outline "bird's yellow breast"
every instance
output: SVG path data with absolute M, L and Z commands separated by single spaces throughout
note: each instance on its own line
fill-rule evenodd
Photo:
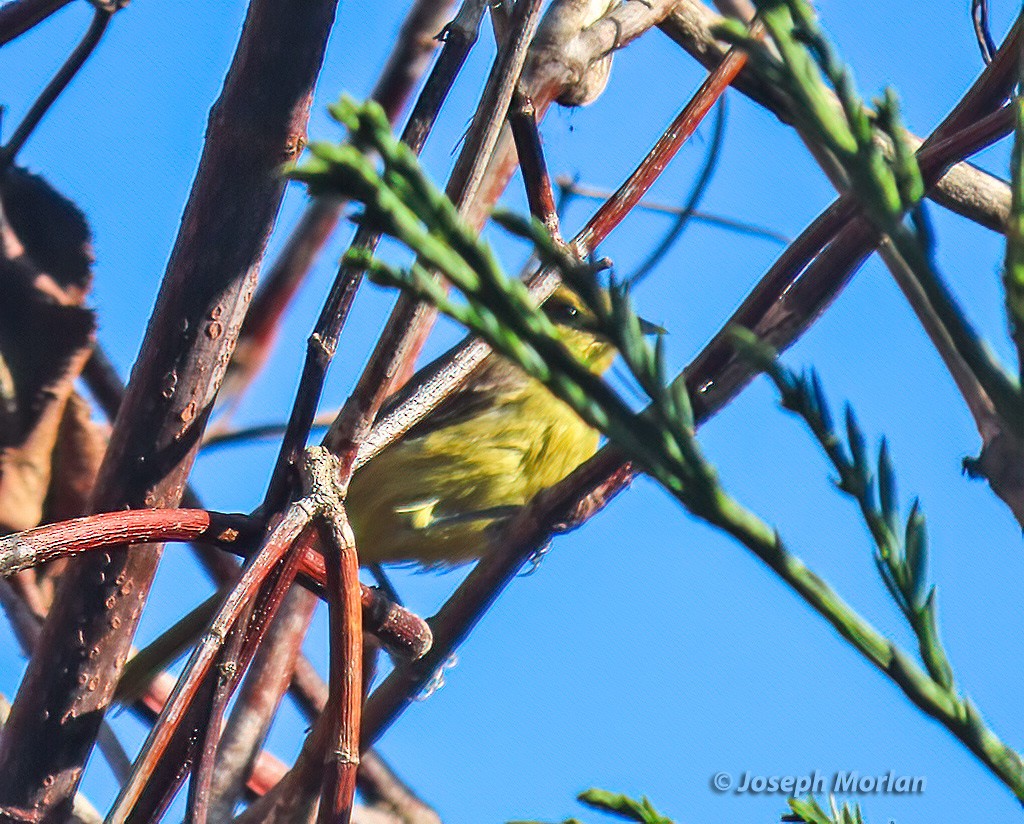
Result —
M 557 483 L 597 451 L 600 436 L 538 382 L 521 377 L 496 390 L 494 399 L 466 419 L 415 437 L 415 432 L 378 455 L 355 474 L 350 485 L 347 506 L 362 563 L 416 562 L 426 565 L 456 565 L 480 556 L 487 547 L 486 530 L 507 517 L 541 491 Z

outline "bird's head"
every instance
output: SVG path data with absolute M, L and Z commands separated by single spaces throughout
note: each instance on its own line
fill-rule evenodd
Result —
M 596 320 L 593 314 L 585 305 L 578 295 L 565 285 L 560 285 L 543 305 L 544 312 L 559 329 L 565 344 L 570 351 L 591 369 L 599 374 L 604 372 L 610 367 L 616 356 L 616 350 L 609 340 L 598 330 Z M 665 331 L 645 321 L 641 321 L 641 327 L 645 333 L 660 333 Z

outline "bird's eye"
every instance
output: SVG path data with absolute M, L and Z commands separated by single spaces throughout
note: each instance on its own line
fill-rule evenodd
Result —
M 549 304 L 546 308 L 548 316 L 555 322 L 568 324 L 575 320 L 579 313 L 578 308 L 568 303 L 558 302 L 557 303 Z

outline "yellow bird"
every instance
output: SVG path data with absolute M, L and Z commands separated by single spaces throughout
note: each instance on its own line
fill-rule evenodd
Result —
M 490 354 L 462 388 L 417 426 L 362 467 L 351 479 L 346 505 L 362 565 L 408 562 L 430 567 L 451 567 L 479 557 L 488 547 L 488 532 L 545 489 L 557 483 L 597 452 L 600 435 L 537 381 L 497 354 Z M 127 701 L 140 695 L 151 678 L 188 647 L 207 624 L 220 599 L 214 596 L 180 621 L 128 663 L 118 687 L 118 700 Z M 568 349 L 597 374 L 607 371 L 616 356 L 613 346 L 596 331 L 592 316 L 573 292 L 562 286 L 544 303 L 544 310 L 558 328 Z M 662 331 L 642 322 L 644 332 Z
M 487 547 L 487 530 L 501 522 L 543 490 L 557 483 L 596 452 L 600 435 L 544 387 L 501 356 L 491 354 L 462 389 L 398 441 L 372 459 L 352 477 L 346 505 L 362 564 L 413 562 L 428 566 L 454 566 L 478 557 Z M 603 373 L 612 363 L 616 350 L 595 332 L 591 316 L 571 290 L 561 286 L 543 308 L 557 326 L 568 349 L 596 373 Z

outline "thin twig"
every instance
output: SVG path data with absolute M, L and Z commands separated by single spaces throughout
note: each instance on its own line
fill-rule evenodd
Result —
M 1004 284 L 1007 318 L 1012 338 L 1016 348 L 1018 377 L 1024 380 L 1024 100 L 1020 95 L 1019 90 L 1007 107 L 1014 120 L 1015 139 L 1011 159 L 1011 187 L 1013 195 L 1010 226 L 1008 231 L 1004 267 Z
M 267 512 L 279 510 L 286 498 L 288 490 L 288 469 L 301 449 L 305 446 L 322 390 L 327 365 L 335 350 L 342 326 L 363 274 L 343 263 L 317 323 L 317 329 L 310 338 L 300 383 L 263 503 L 263 507 Z M 402 140 L 416 152 L 420 151 L 455 80 L 476 40 L 485 0 L 466 0 L 455 19 L 448 27 L 445 44 L 403 131 Z M 354 248 L 374 249 L 379 237 L 361 228 L 352 244 Z
M 539 0 L 526 0 L 516 4 L 508 20 L 509 37 L 500 47 L 464 141 L 463 147 L 452 170 L 446 189 L 448 195 L 464 214 L 468 205 L 477 195 L 506 117 L 510 104 L 528 55 L 530 46 L 539 23 L 541 7 Z
M 360 765 L 359 782 L 360 793 L 370 809 L 381 810 L 392 814 L 396 822 L 403 824 L 442 824 L 438 814 L 421 799 L 394 772 L 375 750 L 369 750 L 363 753 Z
M 986 64 L 990 63 L 997 49 L 997 46 L 992 36 L 989 21 L 987 0 L 972 0 L 971 9 L 972 21 L 976 39 L 983 59 Z
M 742 234 L 774 241 L 785 246 L 792 242 L 792 238 L 766 227 L 699 210 L 695 210 L 690 213 L 690 217 L 693 221 L 721 227 Z M 584 185 L 566 176 L 559 176 L 554 182 L 564 196 L 571 196 L 597 200 L 605 200 L 613 194 L 610 190 Z M 652 201 L 643 200 L 636 204 L 637 209 L 663 213 L 678 216 L 685 212 L 685 208 Z
M 271 439 L 283 436 L 287 428 L 287 421 L 277 423 L 259 424 L 238 429 L 227 429 L 218 431 L 208 430 L 203 439 L 202 450 L 206 452 L 226 447 L 244 445 L 256 440 Z M 336 409 L 316 414 L 311 424 L 311 431 L 326 429 L 338 414 Z
M 339 496 L 332 507 L 324 512 L 325 522 L 321 527 L 321 534 L 327 547 L 330 639 L 330 668 L 328 705 L 324 712 L 332 719 L 333 734 L 324 753 L 324 765 L 318 821 L 322 824 L 348 824 L 352 814 L 360 755 L 361 718 L 363 697 L 363 640 L 359 599 L 359 566 L 353 534 Z
M 381 104 L 390 122 L 394 123 L 402 113 L 409 98 L 425 72 L 433 55 L 444 38 L 445 25 L 449 22 L 455 4 L 454 0 L 416 0 L 407 12 L 383 70 L 369 97 Z
M 237 669 L 245 633 L 235 631 L 229 633 L 220 651 L 218 663 L 215 672 L 212 693 L 208 701 L 196 706 L 198 740 L 194 746 L 195 752 L 186 802 L 184 824 L 204 824 L 208 821 L 211 802 L 211 788 L 226 707 L 232 693 L 233 684 L 241 677 Z M 247 625 L 251 620 L 252 606 L 248 605 L 241 613 L 238 619 L 239 626 Z
M 351 397 L 359 402 L 348 401 L 322 441 L 335 454 L 349 453 L 354 462 L 357 453 L 350 449 L 351 444 L 359 444 L 369 430 L 387 396 L 393 391 L 396 381 L 412 369 L 419 351 L 436 317 L 435 309 L 402 295 L 398 300 Z M 467 136 L 446 187 L 446 193 L 462 214 L 466 213 L 476 196 L 495 146 L 528 52 L 528 48 L 539 20 L 540 0 L 525 0 L 514 8 L 510 21 L 510 38 L 501 48 L 493 64 Z M 352 464 L 343 468 L 343 472 L 355 468 Z M 345 434 L 357 439 L 346 441 Z
M 87 32 L 73 51 L 33 104 L 6 144 L 0 150 L 0 174 L 10 166 L 25 143 L 50 108 L 84 64 L 99 43 L 116 9 L 108 9 L 97 5 Z
M 748 58 L 744 52 L 735 49 L 728 52 L 717 69 L 710 74 L 692 98 L 661 137 L 642 164 L 618 189 L 615 196 L 604 203 L 588 224 L 588 229 L 573 244 L 581 258 L 591 253 L 608 234 L 640 201 L 671 159 L 696 128 L 746 64 Z
M 531 214 L 542 222 L 552 237 L 561 240 L 558 210 L 551 180 L 547 167 L 537 121 L 536 110 L 532 101 L 521 89 L 517 89 L 513 97 L 508 117 L 522 173 Z
M 211 789 L 210 817 L 214 821 L 229 821 L 246 788 L 246 780 L 263 745 L 282 697 L 290 682 L 298 680 L 294 675 L 301 653 L 302 642 L 318 601 L 312 594 L 300 588 L 292 588 L 253 659 L 221 738 Z
M 627 283 L 635 285 L 644 279 L 658 264 L 677 242 L 701 201 L 714 175 L 724 142 L 727 98 L 723 95 L 719 100 L 710 143 L 705 161 L 694 183 L 685 203 L 673 224 L 663 238 L 642 263 L 625 279 Z

